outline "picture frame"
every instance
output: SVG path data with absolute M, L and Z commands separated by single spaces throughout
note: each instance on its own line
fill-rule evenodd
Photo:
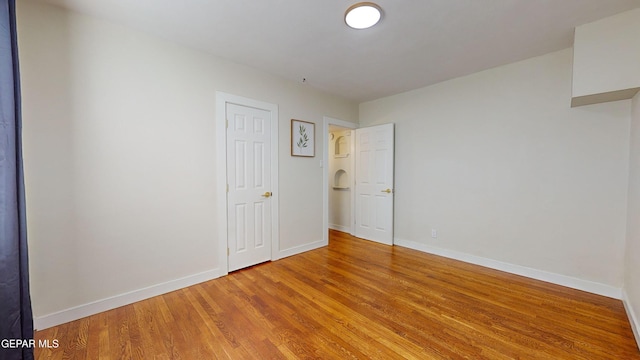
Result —
M 291 156 L 306 157 L 315 157 L 315 124 L 311 122 L 301 120 L 291 119 Z

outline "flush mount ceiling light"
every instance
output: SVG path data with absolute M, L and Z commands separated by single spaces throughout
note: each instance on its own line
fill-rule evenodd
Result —
M 345 13 L 345 21 L 348 26 L 355 29 L 364 29 L 372 27 L 380 21 L 382 13 L 382 9 L 377 4 L 369 2 L 360 2 L 349 7 Z

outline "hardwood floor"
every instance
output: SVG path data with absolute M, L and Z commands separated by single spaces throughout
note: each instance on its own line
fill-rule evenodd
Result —
M 283 358 L 358 359 L 640 359 L 640 355 L 621 301 L 595 295 L 447 259 L 400 247 L 391 247 L 353 238 L 343 233 L 331 231 L 329 246 L 277 261 L 254 266 L 214 280 L 45 330 L 36 332 L 36 340 L 58 340 L 60 347 L 56 349 L 36 349 L 36 359 L 279 359 Z

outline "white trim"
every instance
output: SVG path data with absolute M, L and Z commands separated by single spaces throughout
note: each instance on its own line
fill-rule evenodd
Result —
M 623 288 L 622 293 L 622 300 L 635 338 L 637 346 L 640 350 L 640 322 L 638 317 L 632 306 L 631 302 L 626 291 Z
M 328 238 L 329 222 L 329 140 L 329 126 L 334 125 L 350 129 L 356 129 L 359 125 L 349 122 L 324 116 L 323 119 L 323 150 L 322 163 L 324 168 L 323 177 L 323 239 L 324 245 L 328 245 L 329 237 Z M 352 190 L 351 193 L 351 228 L 342 231 L 344 231 L 354 235 L 353 223 L 355 207 L 354 204 L 354 195 Z M 351 156 L 351 167 L 355 172 L 354 156 Z M 353 155 L 353 140 L 351 152 Z
M 278 152 L 279 146 L 279 114 L 277 105 L 251 99 L 222 92 L 216 90 L 216 163 L 217 183 L 216 196 L 217 200 L 218 248 L 218 262 L 225 271 L 224 275 L 228 274 L 227 235 L 227 191 L 226 140 L 226 104 L 230 103 L 264 110 L 271 112 L 271 159 L 272 209 L 272 239 L 271 260 L 276 260 L 280 258 L 279 253 L 279 201 L 278 166 L 279 156 Z
M 280 259 L 291 256 L 303 253 L 308 251 L 317 249 L 323 247 L 327 245 L 323 240 L 319 240 L 314 242 L 307 244 L 297 246 L 287 249 L 279 251 L 279 255 L 278 259 Z
M 228 274 L 227 215 L 227 201 L 226 203 L 227 189 L 226 158 L 226 104 L 231 97 L 224 93 L 216 92 L 216 185 L 216 198 L 218 238 L 218 262 L 224 271 L 224 275 Z
M 342 225 L 334 224 L 329 224 L 329 229 L 335 230 L 347 233 L 350 233 L 352 229 L 350 227 Z
M 559 285 L 592 293 L 617 299 L 622 299 L 622 289 L 607 285 L 577 278 L 522 266 L 473 255 L 452 250 L 439 248 L 409 240 L 395 238 L 393 244 L 457 260 L 518 275 Z
M 164 294 L 190 286 L 217 278 L 227 273 L 220 269 L 215 269 L 154 285 L 140 289 L 99 300 L 77 306 L 42 316 L 34 317 L 34 329 L 41 330 L 79 319 L 147 299 Z

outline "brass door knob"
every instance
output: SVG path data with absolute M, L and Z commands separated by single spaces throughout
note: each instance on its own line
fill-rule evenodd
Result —
M 266 192 L 260 196 L 267 198 L 268 198 L 272 196 L 272 193 L 270 192 Z
M 392 190 L 388 188 L 389 189 L 383 190 L 380 191 L 383 192 L 384 192 L 388 194 L 392 193 Z

